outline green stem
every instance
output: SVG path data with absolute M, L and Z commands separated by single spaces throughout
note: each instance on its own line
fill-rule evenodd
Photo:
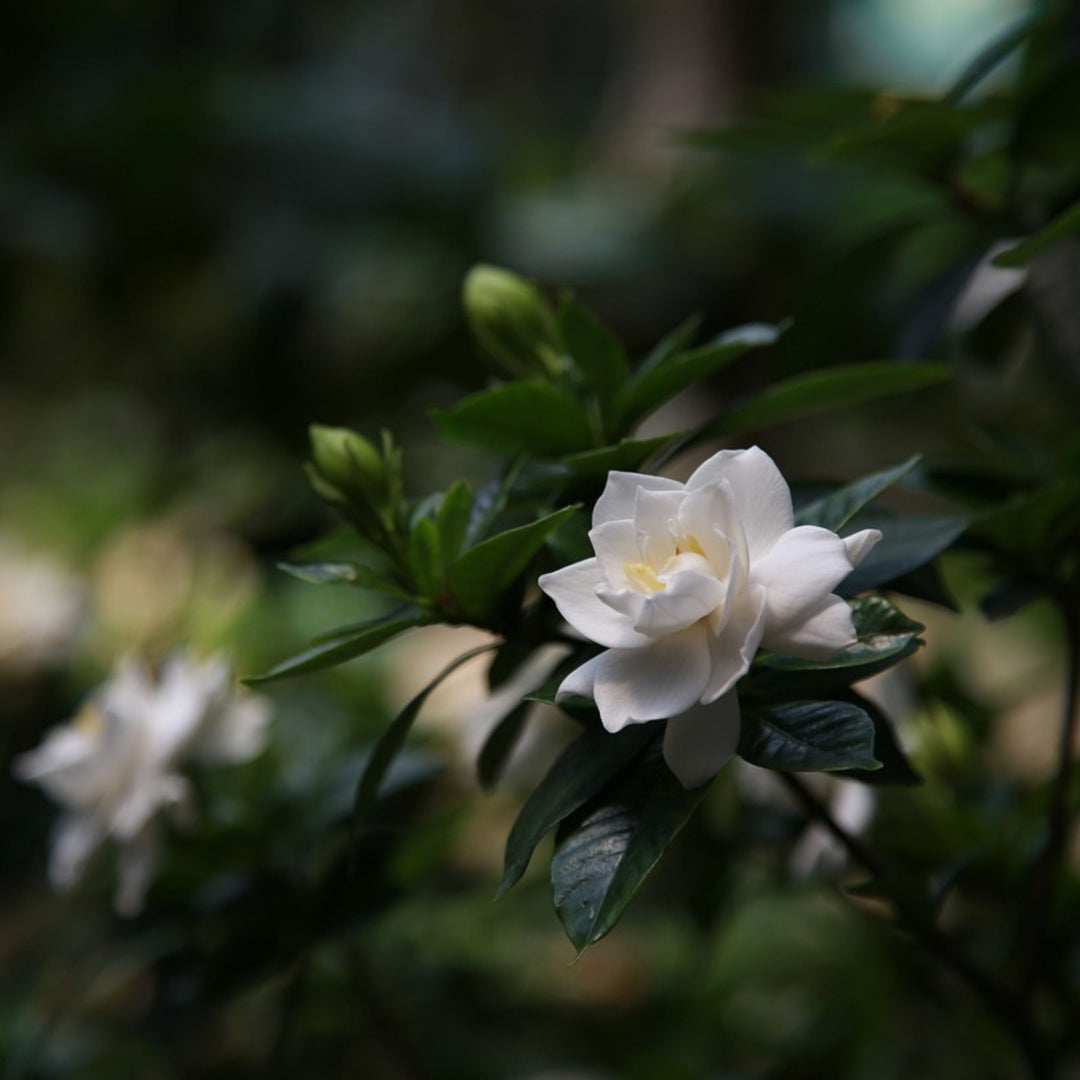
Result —
M 1030 1080 L 1050 1080 L 1053 1074 L 1045 1050 L 1035 1032 L 1023 1002 L 997 983 L 993 977 L 966 957 L 936 925 L 904 907 L 901 901 L 892 897 L 900 924 L 927 949 L 928 953 L 967 984 L 992 1014 L 1006 1026 L 1013 1036 L 1027 1064 Z M 845 849 L 851 858 L 876 877 L 884 877 L 883 866 L 878 858 L 834 820 L 827 807 L 793 773 L 777 773 L 796 797 L 810 816 L 822 824 Z

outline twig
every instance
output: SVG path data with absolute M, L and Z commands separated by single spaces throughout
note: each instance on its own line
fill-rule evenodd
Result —
M 961 978 L 978 996 L 989 1010 L 1009 1028 L 1026 1060 L 1031 1080 L 1050 1080 L 1052 1071 L 1044 1049 L 1033 1028 L 1023 1002 L 997 983 L 991 975 L 969 960 L 939 928 L 916 913 L 906 909 L 898 899 L 892 897 L 899 921 L 927 950 L 939 963 Z M 797 798 L 809 815 L 823 825 L 845 849 L 851 858 L 876 877 L 883 877 L 883 868 L 878 858 L 834 820 L 828 809 L 793 773 L 778 773 L 781 779 Z

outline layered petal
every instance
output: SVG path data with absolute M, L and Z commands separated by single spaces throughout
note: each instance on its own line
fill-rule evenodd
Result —
M 729 691 L 710 705 L 695 707 L 667 721 L 663 741 L 663 755 L 668 766 L 683 786 L 688 789 L 705 784 L 733 756 L 739 739 L 741 720 L 738 698 L 734 691 Z
M 625 572 L 625 565 L 640 562 L 642 557 L 638 541 L 638 534 L 632 520 L 627 519 L 607 522 L 590 530 L 589 537 L 603 577 L 613 589 L 631 587 Z
M 705 704 L 713 702 L 728 692 L 748 669 L 762 639 L 766 620 L 766 593 L 760 586 L 747 590 L 739 596 L 721 633 L 708 635 L 710 655 L 710 674 L 700 700 Z
M 613 471 L 608 474 L 608 478 L 603 492 L 594 507 L 592 525 L 595 527 L 608 521 L 633 518 L 635 501 L 639 490 L 656 491 L 680 491 L 684 489 L 684 484 L 663 477 L 619 471 Z
M 690 491 L 721 480 L 729 482 L 738 517 L 742 524 L 751 558 L 757 558 L 765 554 L 780 537 L 791 529 L 793 524 L 793 509 L 789 486 L 771 458 L 756 446 L 745 450 L 723 450 L 712 456 L 692 474 L 686 485 Z
M 857 639 L 850 607 L 847 602 L 835 595 L 827 595 L 819 604 L 796 621 L 775 630 L 770 626 L 763 638 L 763 645 L 775 651 L 809 660 L 827 660 L 855 643 Z
M 800 526 L 784 534 L 766 555 L 752 564 L 750 578 L 752 584 L 764 587 L 767 593 L 767 628 L 769 633 L 780 632 L 800 624 L 819 607 L 823 600 L 852 569 L 844 542 L 834 532 L 815 526 Z
M 882 534 L 878 529 L 864 529 L 843 539 L 844 545 L 852 568 L 856 567 L 869 552 L 882 539 Z
M 672 491 L 652 491 L 642 489 L 635 502 L 633 522 L 638 536 L 638 544 L 644 561 L 659 569 L 676 554 L 677 524 L 679 512 L 686 498 L 684 490 Z
M 597 558 L 590 558 L 539 577 L 539 586 L 555 603 L 560 613 L 570 626 L 585 638 L 609 648 L 633 648 L 647 644 L 650 639 L 634 630 L 629 619 L 602 601 L 597 595 L 597 588 L 607 584 Z
M 669 718 L 683 712 L 699 700 L 708 679 L 710 662 L 705 627 L 700 625 L 685 631 L 662 638 L 641 649 L 627 650 L 611 649 L 597 657 L 588 675 L 592 680 L 592 690 L 604 727 L 611 732 L 620 730 L 629 723 Z M 586 682 L 583 677 L 576 685 Z

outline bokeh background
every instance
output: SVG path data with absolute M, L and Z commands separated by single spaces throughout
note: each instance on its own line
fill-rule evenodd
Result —
M 1010 1076 L 1005 1037 L 972 1005 L 960 1004 L 880 921 L 835 890 L 839 859 L 760 775 L 731 769 L 618 931 L 577 962 L 552 912 L 542 868 L 494 904 L 504 838 L 527 782 L 559 739 L 550 715 L 504 786 L 480 793 L 469 761 L 494 713 L 479 672 L 466 672 L 437 699 L 380 829 L 362 838 L 353 872 L 325 886 L 365 743 L 463 640 L 422 634 L 374 658 L 276 689 L 272 746 L 256 763 L 204 778 L 199 826 L 176 835 L 145 914 L 132 921 L 112 915 L 107 855 L 72 895 L 53 896 L 43 876 L 53 806 L 6 774 L 7 762 L 68 716 L 125 652 L 159 657 L 178 644 L 230 654 L 243 675 L 263 670 L 325 628 L 369 613 L 361 593 L 308 587 L 274 570 L 276 561 L 317 544 L 333 526 L 300 470 L 310 421 L 395 431 L 415 493 L 486 475 L 484 456 L 441 446 L 427 414 L 491 378 L 460 315 L 460 280 L 476 261 L 504 265 L 553 287 L 570 286 L 616 328 L 637 356 L 693 310 L 711 334 L 740 322 L 796 318 L 786 347 L 713 388 L 721 396 L 819 365 L 935 352 L 927 285 L 978 261 L 1003 225 L 944 210 L 917 172 L 813 160 L 781 140 L 724 149 L 687 135 L 736 123 L 775 99 L 831 102 L 837 118 L 864 87 L 931 98 L 947 90 L 973 55 L 1029 10 L 1020 0 L 519 0 L 503 5 L 471 0 L 98 0 L 10 0 L 1 19 L 0 236 L 0 802 L 0 1075 L 7 1077 L 361 1076 L 371 1080 Z M 953 848 L 993 844 L 1012 789 L 1049 772 L 1063 655 L 1047 610 L 991 628 L 966 602 L 979 592 L 978 567 L 959 558 L 944 569 L 965 614 L 913 605 L 930 626 L 928 655 L 878 693 L 905 719 L 923 769 L 950 782 L 879 800 L 874 828 L 930 844 L 927 865 Z M 955 451 L 952 391 L 901 402 L 761 433 L 761 441 L 796 479 L 848 479 L 917 451 Z M 1073 423 L 1077 371 L 1024 371 L 1022 383 L 983 363 L 968 373 L 965 404 L 1000 429 Z M 969 760 L 998 768 L 1002 787 L 955 802 Z M 683 418 L 707 416 L 714 399 L 702 394 L 677 404 Z M 978 87 L 991 96 L 1016 74 L 1010 61 Z M 862 826 L 872 809 L 836 791 Z M 808 106 L 806 131 L 831 119 Z

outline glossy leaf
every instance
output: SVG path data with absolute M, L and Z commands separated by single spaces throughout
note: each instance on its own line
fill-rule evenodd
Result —
M 442 558 L 447 562 L 452 561 L 461 551 L 468 529 L 473 503 L 472 495 L 467 484 L 463 481 L 458 481 L 449 490 L 443 498 L 438 510 L 436 519 L 438 528 Z
M 555 907 L 569 938 L 581 951 L 608 933 L 696 808 L 708 785 L 686 791 L 664 763 L 658 740 L 619 781 L 562 826 L 550 866 Z
M 891 722 L 882 710 L 873 702 L 852 691 L 843 694 L 842 699 L 860 707 L 870 718 L 874 727 L 874 756 L 881 764 L 881 768 L 869 770 L 858 769 L 846 771 L 845 776 L 871 785 L 890 784 L 912 786 L 922 784 L 922 778 L 912 766 L 897 739 Z
M 490 644 L 477 647 L 462 654 L 445 667 L 424 689 L 411 700 L 384 731 L 373 747 L 357 785 L 353 809 L 354 821 L 362 818 L 376 797 L 383 779 L 403 745 L 408 734 L 423 705 L 432 691 L 447 677 L 463 664 L 494 647 Z
M 522 701 L 509 713 L 498 721 L 492 728 L 485 739 L 478 757 L 477 768 L 479 782 L 484 789 L 490 789 L 497 783 L 525 728 L 529 710 L 534 706 L 532 702 Z
M 598 727 L 587 729 L 563 752 L 526 801 L 508 836 L 503 875 L 497 895 L 502 895 L 519 880 L 527 867 L 537 844 L 552 829 L 596 795 L 618 773 L 658 734 L 657 725 L 632 725 L 613 735 Z
M 870 475 L 843 487 L 801 509 L 796 515 L 795 525 L 815 525 L 837 532 L 847 525 L 851 518 L 886 490 L 910 472 L 920 461 L 920 455 L 915 455 L 899 465 Z
M 337 665 L 361 656 L 408 629 L 434 622 L 433 616 L 416 608 L 407 612 L 399 612 L 385 618 L 347 628 L 276 666 L 266 673 L 243 680 L 249 684 L 260 684 L 296 675 L 309 673 Z
M 583 478 L 604 477 L 612 470 L 627 471 L 637 471 L 650 456 L 677 437 L 671 434 L 641 440 L 623 439 L 617 444 L 565 457 L 563 461 L 575 475 Z
M 436 410 L 434 417 L 443 435 L 449 439 L 471 446 L 508 453 L 528 453 L 553 457 L 585 450 L 593 444 L 593 434 L 585 407 L 578 399 L 559 387 L 542 382 L 517 382 L 498 386 L 471 396 L 446 411 Z
M 764 768 L 785 771 L 830 771 L 848 769 L 877 769 L 882 764 L 874 758 L 874 725 L 867 712 L 850 702 L 830 701 L 796 701 L 776 705 L 748 708 L 744 711 L 737 753 L 747 761 Z
M 561 509 L 534 522 L 498 534 L 465 551 L 449 568 L 448 586 L 454 600 L 464 612 L 483 617 L 503 592 L 525 569 L 540 549 L 550 532 L 577 509 L 576 505 Z
M 617 402 L 618 422 L 621 430 L 625 430 L 683 390 L 708 377 L 750 350 L 775 343 L 781 333 L 777 327 L 761 324 L 752 324 L 729 331 L 710 343 L 691 350 L 672 352 L 661 360 L 637 370 L 626 385 Z
M 881 540 L 836 590 L 841 596 L 850 596 L 868 589 L 882 586 L 930 561 L 952 545 L 967 528 L 967 519 L 953 515 L 913 516 L 892 516 L 879 513 L 860 515 L 851 524 L 851 528 L 878 527 L 884 533 Z

